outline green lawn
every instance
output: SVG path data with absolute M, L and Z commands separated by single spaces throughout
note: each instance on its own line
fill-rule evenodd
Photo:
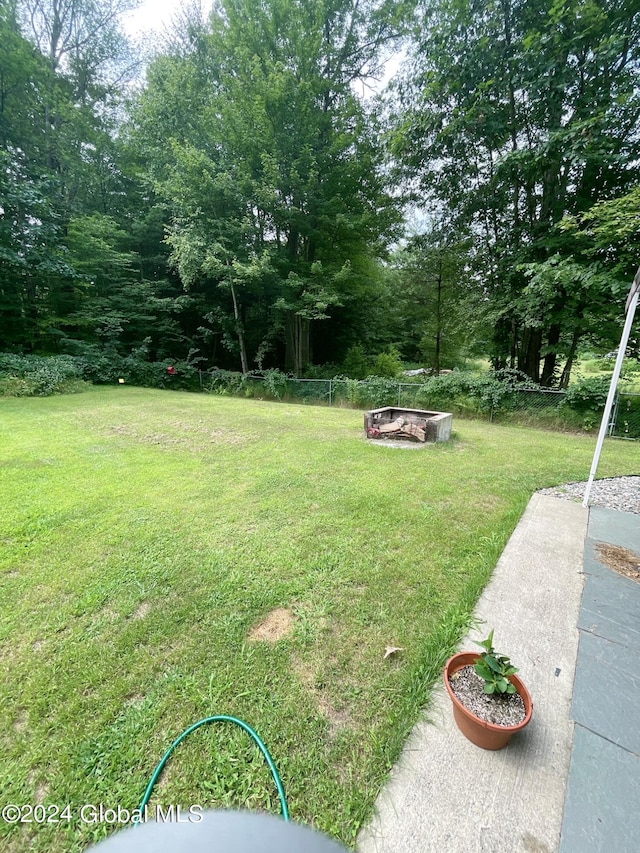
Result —
M 211 713 L 234 714 L 250 723 L 268 744 L 283 778 L 293 819 L 314 825 L 352 845 L 388 770 L 534 489 L 587 477 L 595 439 L 458 420 L 452 443 L 406 451 L 371 445 L 363 439 L 359 412 L 118 387 L 63 397 L 1 400 L 0 645 L 0 801 L 72 805 L 73 821 L 56 825 L 0 826 L 2 850 L 74 851 L 103 836 L 107 827 L 81 824 L 76 811 L 84 803 L 136 808 L 157 761 L 174 738 L 191 723 Z M 259 754 L 239 729 L 203 727 L 177 750 L 154 802 L 278 809 L 276 792 Z M 599 476 L 640 472 L 640 443 L 607 442 Z M 251 630 L 278 607 L 293 614 L 293 631 L 276 643 L 252 639 Z M 386 645 L 403 647 L 401 654 L 383 661 Z

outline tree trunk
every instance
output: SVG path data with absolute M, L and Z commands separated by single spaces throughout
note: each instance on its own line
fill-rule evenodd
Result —
M 434 359 L 434 371 L 436 375 L 439 375 L 441 367 L 440 361 L 441 351 L 442 323 L 442 284 L 443 280 L 442 271 L 442 258 L 440 255 L 439 260 L 439 268 L 437 280 L 436 324 L 435 358 Z
M 310 362 L 311 351 L 310 338 L 311 320 L 292 311 L 287 314 L 285 329 L 285 339 L 286 343 L 285 360 L 285 366 L 286 370 L 294 373 L 297 377 L 301 376 L 305 368 Z
M 552 385 L 556 366 L 557 356 L 555 349 L 560 339 L 560 328 L 559 324 L 553 324 L 550 329 L 548 339 L 548 345 L 553 349 L 545 355 L 541 379 L 540 381 L 542 386 L 548 387 Z
M 540 367 L 542 336 L 542 330 L 534 328 L 526 328 L 523 333 L 521 347 L 519 353 L 518 364 L 518 368 L 536 383 L 540 382 Z
M 518 342 L 518 325 L 517 320 L 513 317 L 511 328 L 511 344 L 509 365 L 512 370 L 516 367 Z
M 233 303 L 234 315 L 236 330 L 238 338 L 240 350 L 241 364 L 242 373 L 246 375 L 249 371 L 243 329 L 234 286 L 232 282 L 231 287 L 231 291 Z
M 569 384 L 570 376 L 577 349 L 578 344 L 582 334 L 582 330 L 574 330 L 572 341 L 566 362 L 559 380 L 559 388 L 565 391 Z

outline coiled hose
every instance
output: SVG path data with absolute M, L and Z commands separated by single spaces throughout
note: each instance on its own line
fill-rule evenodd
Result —
M 244 721 L 236 717 L 225 715 L 214 715 L 200 720 L 184 731 L 171 745 L 157 766 L 151 778 L 139 807 L 139 814 L 143 814 L 145 809 L 148 804 L 157 781 L 165 765 L 175 748 L 187 737 L 201 726 L 217 722 L 229 722 L 237 725 L 250 735 L 259 748 L 270 770 L 276 786 L 280 800 L 282 817 L 284 821 L 290 821 L 288 806 L 282 781 L 272 757 L 263 741 L 254 729 Z

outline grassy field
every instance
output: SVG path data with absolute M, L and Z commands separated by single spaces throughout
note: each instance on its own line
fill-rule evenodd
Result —
M 71 820 L 52 825 L 0 826 L 2 851 L 77 851 L 106 834 L 108 826 L 80 823 L 79 806 L 89 804 L 136 809 L 156 762 L 180 731 L 206 715 L 225 712 L 246 719 L 264 738 L 283 777 L 293 819 L 312 824 L 352 845 L 385 777 L 534 489 L 587 477 L 595 439 L 459 420 L 451 443 L 406 451 L 368 444 L 362 436 L 362 413 L 121 387 L 62 397 L 2 400 L 0 609 L 1 803 L 71 804 Z M 225 726 L 202 728 L 176 751 L 153 802 L 278 810 L 277 793 L 259 754 L 243 732 Z M 640 472 L 640 443 L 607 442 L 599 476 Z M 386 646 L 405 650 L 383 661 Z M 274 634 L 261 630 L 270 616 Z

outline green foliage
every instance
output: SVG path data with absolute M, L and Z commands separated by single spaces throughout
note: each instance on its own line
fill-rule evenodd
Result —
M 268 0 L 260 5 L 247 0 L 224 0 L 215 6 L 207 25 L 193 33 L 189 49 L 158 58 L 150 67 L 148 87 L 134 112 L 135 132 L 148 156 L 148 176 L 169 209 L 172 221 L 168 239 L 175 267 L 190 292 L 202 292 L 211 329 L 247 372 L 254 361 L 262 368 L 266 355 L 279 347 L 284 368 L 301 377 L 310 360 L 315 328 L 346 303 L 355 302 L 372 261 L 384 255 L 386 243 L 395 235 L 398 203 L 386 192 L 375 115 L 369 115 L 351 87 L 377 65 L 377 50 L 391 35 L 395 14 L 387 3 L 357 4 L 344 0 L 327 5 L 319 0 L 301 4 L 287 0 Z
M 133 353 L 125 356 L 111 350 L 101 350 L 96 348 L 90 357 L 87 353 L 82 359 L 84 366 L 84 377 L 95 384 L 119 384 L 120 378 L 127 384 L 153 388 L 170 388 L 176 390 L 198 390 L 200 386 L 198 368 L 187 360 L 166 360 L 159 362 L 148 361 Z M 176 370 L 173 375 L 167 371 L 171 365 Z
M 485 681 L 484 692 L 488 694 L 516 694 L 516 687 L 507 679 L 519 670 L 512 665 L 508 657 L 498 654 L 493 647 L 493 639 L 494 631 L 492 630 L 486 639 L 477 643 L 485 649 L 474 668 L 477 674 Z
M 348 349 L 342 368 L 345 375 L 352 379 L 361 380 L 371 373 L 370 361 L 365 352 L 363 347 L 358 343 Z
M 616 422 L 616 436 L 632 439 L 640 439 L 640 393 L 628 394 L 621 393 L 619 401 Z
M 492 333 L 491 355 L 496 368 L 511 363 L 548 388 L 558 382 L 558 361 L 569 360 L 581 338 L 588 333 L 610 335 L 610 322 L 621 308 L 618 271 L 639 254 L 637 191 L 640 180 L 640 139 L 636 132 L 639 97 L 640 32 L 633 3 L 538 0 L 484 4 L 449 0 L 420 4 L 421 17 L 416 44 L 396 101 L 396 131 L 392 145 L 400 168 L 425 209 L 446 211 L 447 222 L 470 230 L 474 237 L 468 272 L 476 287 L 475 316 Z M 594 246 L 590 233 L 596 226 L 604 229 L 597 239 L 597 265 L 586 265 L 583 250 Z M 566 216 L 576 217 L 581 224 L 579 236 L 560 225 Z M 613 283 L 606 270 L 616 270 Z M 625 205 L 610 200 L 625 197 Z
M 281 399 L 286 391 L 287 385 L 287 376 L 276 369 L 266 370 L 262 375 L 263 377 L 264 386 L 268 394 L 273 398 L 277 400 Z
M 566 405 L 572 409 L 582 414 L 602 414 L 609 390 L 611 378 L 595 376 L 582 379 L 568 388 L 565 399 Z
M 0 9 L 0 259 L 0 349 L 58 353 L 65 350 L 63 342 L 67 337 L 93 337 L 93 326 L 83 308 L 93 283 L 81 263 L 75 267 L 74 244 L 91 254 L 95 247 L 78 235 L 74 224 L 98 214 L 106 218 L 112 209 L 121 220 L 126 219 L 125 188 L 115 130 L 115 113 L 119 111 L 127 76 L 123 63 L 127 47 L 119 29 L 119 13 L 132 6 L 130 0 L 79 0 L 73 3 L 31 2 L 4 3 Z M 103 283 L 122 280 L 115 258 L 107 252 L 93 258 Z M 109 288 L 102 287 L 100 295 L 105 298 L 99 309 L 113 309 L 108 303 Z M 131 299 L 127 307 L 133 312 L 136 300 Z
M 52 356 L 48 357 L 28 356 L 0 353 L 0 395 L 21 397 L 26 396 L 49 396 L 54 394 L 73 393 L 84 390 L 89 386 L 82 380 L 84 376 L 83 364 L 71 356 Z
M 372 374 L 379 377 L 390 378 L 396 378 L 402 373 L 403 365 L 399 351 L 395 347 L 391 346 L 384 352 L 379 354 L 376 359 L 373 367 Z
M 437 409 L 451 407 L 470 413 L 489 414 L 509 407 L 509 403 L 513 398 L 514 392 L 531 387 L 531 383 L 524 377 L 515 371 L 504 370 L 496 372 L 477 373 L 465 371 L 454 371 L 450 373 L 428 378 L 421 384 L 415 399 L 426 407 Z
M 237 371 L 229 371 L 217 368 L 207 371 L 204 387 L 204 390 L 224 396 L 230 395 L 247 396 L 247 391 L 251 386 L 249 376 Z
M 481 338 L 482 330 L 478 322 L 477 297 L 474 288 L 469 286 L 468 265 L 470 258 L 470 242 L 464 238 L 463 233 L 437 222 L 426 232 L 411 238 L 406 245 L 394 255 L 393 262 L 399 276 L 395 305 L 397 332 L 403 351 L 437 373 L 444 368 L 450 369 L 457 366 L 461 358 L 469 349 L 472 337 Z
M 23 356 L 11 354 L 0 354 L 0 388 L 4 396 L 47 396 L 54 394 L 75 392 L 86 389 L 88 382 L 95 384 L 119 384 L 120 378 L 127 384 L 146 387 L 199 390 L 199 373 L 194 364 L 184 360 L 154 362 L 148 361 L 134 353 L 123 357 L 116 352 L 86 347 L 83 356 Z M 168 366 L 173 366 L 175 373 L 169 375 Z
M 601 359 L 589 359 L 584 362 L 584 369 L 592 373 L 601 372 L 607 372 L 611 374 L 615 363 L 609 359 L 599 358 Z

